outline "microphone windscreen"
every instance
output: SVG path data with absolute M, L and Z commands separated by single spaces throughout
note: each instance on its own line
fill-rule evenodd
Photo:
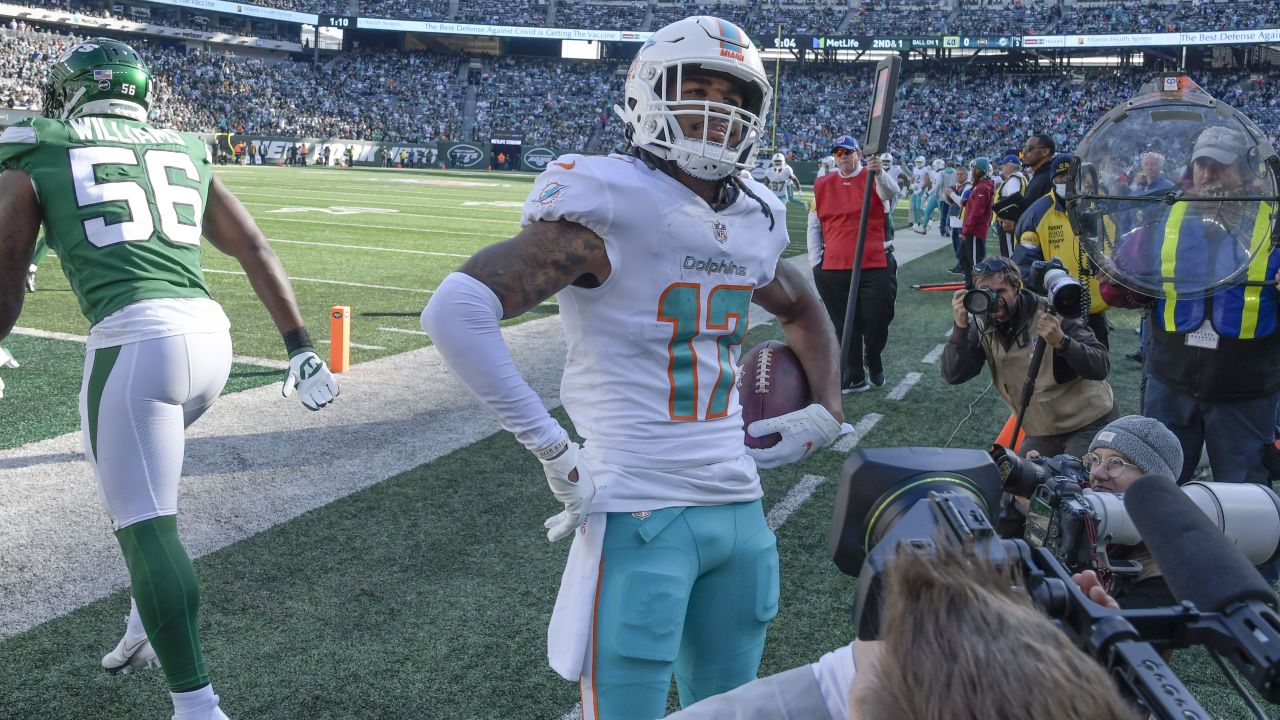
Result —
M 1145 475 L 1133 483 L 1124 494 L 1125 508 L 1163 575 L 1173 595 L 1180 601 L 1191 601 L 1203 612 L 1220 612 L 1233 603 L 1245 600 L 1259 600 L 1275 606 L 1275 592 L 1243 555 L 1168 476 Z

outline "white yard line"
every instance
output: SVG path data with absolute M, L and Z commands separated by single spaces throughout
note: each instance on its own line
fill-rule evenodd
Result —
M 921 373 L 917 372 L 909 372 L 903 379 L 888 395 L 888 399 L 893 400 L 902 400 L 905 395 L 919 382 L 922 377 Z
M 775 531 L 780 528 L 795 511 L 808 500 L 819 486 L 826 481 L 826 477 L 814 475 L 804 475 L 801 481 L 791 488 L 785 497 L 771 508 L 766 517 L 766 523 L 770 530 Z
M 831 451 L 846 453 L 855 448 L 861 441 L 876 425 L 884 417 L 877 413 L 871 413 L 861 418 L 856 424 L 852 432 L 842 436 L 831 446 Z
M 309 282 L 342 286 L 407 292 L 429 294 L 433 294 L 434 290 L 418 288 L 408 288 L 393 286 L 388 286 L 341 281 L 290 276 L 290 281 L 295 283 L 300 282 Z M 243 271 L 218 270 L 205 268 L 201 271 L 207 273 L 246 276 Z
M 385 350 L 385 346 L 368 345 L 351 342 L 348 342 L 349 346 L 357 349 L 376 350 Z M 317 341 L 318 344 L 325 345 L 331 344 L 330 339 L 325 339 Z
M 54 339 L 85 344 L 88 340 L 87 336 L 40 330 L 32 328 L 16 327 L 10 331 L 14 334 L 49 339 Z M 249 356 L 233 355 L 232 359 L 233 363 L 253 365 L 279 369 L 286 369 L 290 366 L 287 361 L 278 359 L 266 359 Z
M 262 216 L 254 218 L 260 224 L 275 222 L 286 222 L 340 226 L 349 228 L 372 229 L 383 229 L 404 232 L 425 233 L 431 235 L 454 235 L 483 238 L 504 239 L 509 239 L 513 234 L 480 233 L 442 230 L 420 227 L 378 225 L 361 222 L 343 222 Z
M 938 344 L 920 361 L 924 364 L 934 364 L 938 362 L 945 348 L 945 344 Z
M 470 218 L 419 213 L 401 212 L 393 212 L 394 216 L 421 219 L 459 221 L 462 225 L 481 222 L 486 223 L 498 223 L 506 226 L 518 228 L 520 223 L 518 216 L 514 218 L 500 220 L 494 219 Z M 241 201 L 244 205 L 276 208 L 285 207 L 304 207 L 320 209 L 322 205 L 292 205 L 278 201 L 274 202 L 257 202 Z M 375 196 L 366 195 L 363 199 L 367 202 L 376 204 L 381 201 Z M 396 205 L 401 203 L 386 202 L 387 205 Z M 372 208 L 376 205 L 365 205 L 360 207 Z M 271 197 L 289 197 L 276 194 Z M 315 197 L 305 198 L 314 201 Z M 354 214 L 373 214 L 371 213 L 351 213 Z M 267 218 L 260 218 L 254 217 L 260 220 Z
M 363 250 L 382 252 L 387 252 L 444 257 L 469 258 L 471 254 L 449 253 L 408 249 L 332 243 L 322 242 L 290 240 L 274 238 L 268 238 L 269 242 L 273 243 L 294 244 L 301 245 Z
M 379 327 L 378 331 L 397 333 L 409 334 L 421 336 L 428 336 L 425 332 L 418 330 L 384 327 Z

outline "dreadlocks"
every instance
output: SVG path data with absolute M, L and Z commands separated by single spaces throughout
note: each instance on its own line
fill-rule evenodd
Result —
M 737 193 L 741 192 L 759 204 L 763 213 L 770 220 L 769 231 L 773 230 L 776 223 L 773 213 L 767 203 L 748 188 L 735 173 L 723 179 L 719 189 L 717 210 L 730 206 L 737 200 Z M 658 170 L 676 178 L 678 167 L 671 161 L 660 158 L 648 150 L 629 143 L 625 153 L 638 158 L 649 168 L 653 170 Z

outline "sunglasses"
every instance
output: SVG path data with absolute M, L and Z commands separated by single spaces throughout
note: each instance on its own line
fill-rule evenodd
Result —
M 838 148 L 833 151 L 833 157 L 837 157 L 837 158 L 849 155 L 853 155 L 856 151 L 852 151 L 844 148 Z
M 993 259 L 976 264 L 973 268 L 974 274 L 982 274 L 1003 272 L 1009 269 L 1007 263 L 1001 260 Z
M 1119 477 L 1125 467 L 1133 467 L 1141 472 L 1141 468 L 1131 463 L 1125 461 L 1117 456 L 1112 456 L 1105 459 L 1100 458 L 1097 454 L 1091 452 L 1084 455 L 1081 459 L 1087 471 L 1092 472 L 1101 463 L 1108 477 L 1115 479 Z

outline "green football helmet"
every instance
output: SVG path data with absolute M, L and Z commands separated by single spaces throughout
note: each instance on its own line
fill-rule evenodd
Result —
M 139 54 L 131 46 L 116 40 L 100 37 L 84 41 L 68 49 L 50 69 L 44 86 L 43 113 L 46 118 L 69 119 L 83 116 L 112 115 L 145 122 L 152 100 L 152 78 L 149 70 Z

